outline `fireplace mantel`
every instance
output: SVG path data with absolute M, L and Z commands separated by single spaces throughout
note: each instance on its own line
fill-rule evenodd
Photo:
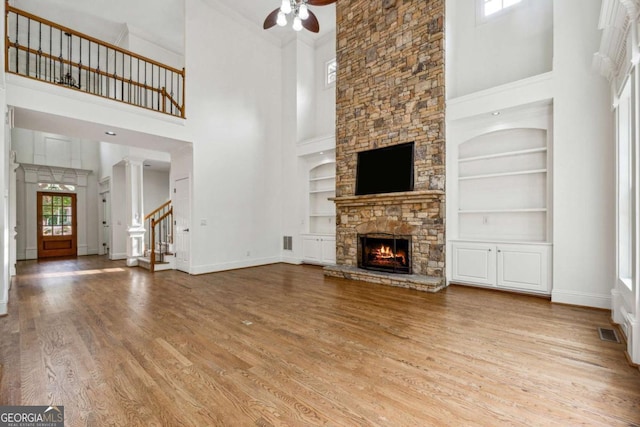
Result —
M 421 190 L 415 191 L 390 193 L 352 196 L 342 196 L 329 199 L 333 201 L 339 206 L 366 206 L 375 203 L 393 202 L 394 203 L 414 203 L 423 200 L 430 200 L 441 197 L 446 193 L 441 190 Z

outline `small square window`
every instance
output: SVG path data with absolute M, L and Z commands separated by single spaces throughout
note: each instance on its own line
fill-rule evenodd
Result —
M 499 12 L 517 4 L 523 0 L 480 0 L 482 3 L 482 16 L 487 17 L 495 14 Z
M 334 84 L 335 84 L 337 76 L 337 63 L 336 58 L 332 59 L 326 63 L 326 71 L 325 86 L 330 86 Z

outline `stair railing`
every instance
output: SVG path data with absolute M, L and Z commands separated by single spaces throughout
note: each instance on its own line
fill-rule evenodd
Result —
M 171 205 L 171 201 L 168 201 L 144 217 L 147 231 L 145 240 L 145 244 L 149 251 L 150 272 L 155 272 L 155 264 L 159 262 L 164 262 L 164 258 L 173 242 L 173 209 Z
M 177 69 L 68 28 L 14 7 L 6 1 L 5 34 L 5 71 L 33 79 L 57 85 L 178 117 L 185 118 L 185 69 Z

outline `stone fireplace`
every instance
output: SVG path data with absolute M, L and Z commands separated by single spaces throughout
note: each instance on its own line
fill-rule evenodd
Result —
M 337 2 L 337 60 L 338 64 L 336 126 L 336 265 L 325 268 L 325 274 L 430 291 L 442 289 L 445 285 L 445 216 L 444 39 L 444 0 L 417 1 L 383 0 L 354 0 L 347 2 Z M 413 166 L 413 191 L 356 195 L 356 174 L 359 152 L 402 144 L 414 141 Z M 363 252 L 361 239 L 363 235 L 408 236 L 410 257 L 408 272 L 370 270 L 361 268 Z

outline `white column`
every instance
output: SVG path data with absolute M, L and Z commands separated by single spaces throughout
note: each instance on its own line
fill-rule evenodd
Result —
M 125 158 L 125 177 L 126 199 L 126 210 L 128 227 L 127 256 L 127 266 L 138 266 L 138 257 L 143 256 L 144 246 L 144 235 L 145 231 L 144 227 L 143 196 L 143 159 Z
M 87 242 L 88 238 L 88 228 L 87 201 L 88 171 L 80 170 L 75 170 L 76 177 L 75 181 L 77 202 L 77 256 L 84 256 L 88 254 L 88 246 Z
M 0 135 L 3 135 L 3 140 L 0 151 L 0 191 L 2 191 L 0 198 L 0 299 L 0 317 L 8 314 L 10 276 L 9 265 L 9 233 L 9 173 L 10 129 L 6 120 L 0 120 Z M 4 91 L 0 91 L 0 105 L 4 105 L 3 111 L 7 114 L 7 111 Z M 6 115 L 7 119 L 10 117 Z
M 9 218 L 10 244 L 10 275 L 15 276 L 16 272 L 17 250 L 17 212 L 16 191 L 17 187 L 16 182 L 16 171 L 19 165 L 16 161 L 16 152 L 11 150 L 10 159 L 10 177 L 9 200 L 9 212 L 10 220 Z

